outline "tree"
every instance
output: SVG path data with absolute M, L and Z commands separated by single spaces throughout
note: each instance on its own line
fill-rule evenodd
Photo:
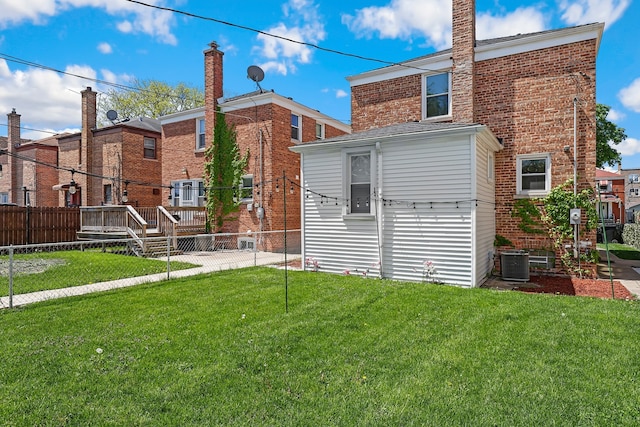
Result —
M 224 114 L 217 110 L 216 115 L 213 143 L 205 152 L 205 181 L 207 196 L 206 208 L 207 212 L 207 228 L 217 232 L 221 231 L 225 222 L 236 218 L 232 215 L 238 211 L 242 198 L 240 191 L 243 175 L 247 166 L 249 157 L 249 150 L 241 157 L 239 148 L 236 141 L 236 133 L 234 128 L 227 125 Z
M 621 161 L 621 155 L 611 144 L 617 145 L 627 138 L 624 129 L 609 121 L 607 117 L 610 110 L 609 106 L 602 104 L 596 104 L 596 166 L 601 169 L 606 163 L 610 166 L 614 166 Z
M 130 118 L 144 117 L 155 118 L 169 114 L 199 107 L 204 105 L 204 95 L 202 91 L 196 88 L 189 87 L 182 83 L 172 86 L 164 82 L 155 80 L 139 80 L 135 79 L 132 85 L 135 89 L 131 90 L 114 88 L 107 90 L 106 96 L 100 97 L 98 105 L 98 121 L 100 125 L 108 125 L 112 124 L 107 120 L 106 114 L 107 110 L 116 110 L 119 120 Z

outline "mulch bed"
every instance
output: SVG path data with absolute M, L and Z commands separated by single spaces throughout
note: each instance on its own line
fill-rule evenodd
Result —
M 611 283 L 609 280 L 595 279 L 584 279 L 567 277 L 551 276 L 531 276 L 529 283 L 520 286 L 514 290 L 530 293 L 546 293 L 560 295 L 567 295 L 582 296 L 602 298 L 611 298 L 612 294 Z M 615 299 L 634 299 L 634 296 L 618 281 L 613 281 Z

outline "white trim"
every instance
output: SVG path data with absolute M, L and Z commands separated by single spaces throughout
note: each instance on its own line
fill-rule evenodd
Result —
M 550 153 L 535 153 L 531 154 L 525 154 L 516 156 L 516 195 L 522 197 L 539 197 L 548 195 L 551 189 L 551 157 Z M 522 190 L 522 181 L 521 160 L 544 159 L 546 160 L 545 180 L 545 190 Z
M 452 81 L 451 70 L 435 73 L 428 73 L 421 76 L 421 87 L 422 121 L 435 121 L 451 119 L 452 115 Z M 448 109 L 447 114 L 437 116 L 427 117 L 427 86 L 426 82 L 429 77 L 438 76 L 446 73 L 448 82 L 447 81 L 448 88 L 447 97 L 448 95 L 447 104 Z M 432 97 L 439 95 L 431 95 Z
M 375 208 L 374 197 L 371 193 L 374 191 L 377 180 L 377 167 L 376 150 L 375 146 L 367 145 L 369 146 L 361 147 L 346 148 L 342 150 L 342 195 L 344 202 L 342 208 L 343 219 L 358 219 L 371 220 L 375 218 Z M 369 213 L 351 213 L 350 208 L 352 202 L 350 189 L 351 185 L 351 175 L 350 160 L 351 156 L 358 154 L 369 154 L 370 158 L 370 184 Z
M 160 117 L 159 119 L 161 126 L 163 125 L 185 121 L 205 117 L 205 107 L 200 107 L 193 109 L 179 112 Z
M 197 152 L 201 152 L 205 151 L 206 147 L 206 122 L 203 116 L 202 118 L 198 118 L 195 120 L 196 126 L 196 132 L 195 151 Z M 200 136 L 204 134 L 204 143 L 202 147 L 200 147 Z M 203 133 L 200 132 L 200 125 L 201 121 L 203 124 Z
M 596 52 L 597 52 L 604 27 L 603 23 L 599 23 L 576 27 L 568 28 L 563 30 L 537 34 L 532 35 L 482 46 L 476 47 L 475 52 L 475 58 L 476 62 L 486 60 L 538 50 L 594 39 L 597 40 Z
M 296 127 L 297 131 L 297 136 L 295 139 L 292 135 L 290 140 L 294 141 L 301 142 L 303 141 L 302 130 L 302 121 L 303 116 L 302 115 L 297 113 L 298 112 L 291 111 L 291 116 L 290 129 L 292 130 L 294 127 L 293 122 L 293 118 L 294 116 L 298 118 L 297 122 L 298 122 Z
M 402 63 L 405 65 L 395 65 L 347 77 L 351 87 L 366 84 L 380 82 L 397 78 L 420 74 L 427 72 L 435 74 L 449 70 L 453 67 L 453 63 L 451 59 L 451 52 L 445 52 L 428 57 L 412 60 Z
M 252 108 L 263 105 L 274 104 L 282 107 L 291 111 L 296 111 L 298 115 L 312 118 L 316 120 L 320 120 L 329 125 L 337 129 L 347 133 L 351 133 L 351 126 L 318 111 L 310 108 L 288 98 L 286 98 L 273 92 L 266 92 L 252 96 L 242 97 L 238 99 L 227 101 L 223 99 L 219 99 L 219 105 L 222 112 L 226 113 L 248 108 Z
M 490 183 L 494 183 L 495 181 L 495 156 L 494 152 L 489 149 L 487 149 L 487 182 Z

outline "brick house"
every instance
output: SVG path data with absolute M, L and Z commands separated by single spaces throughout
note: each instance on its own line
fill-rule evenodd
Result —
M 96 93 L 90 87 L 82 92 L 82 129 L 80 133 L 63 136 L 58 139 L 60 169 L 53 188 L 59 191 L 59 206 L 96 206 L 106 204 L 122 204 L 125 189 L 127 193 L 127 203 L 136 206 L 156 206 L 162 203 L 162 167 L 162 149 L 161 128 L 158 120 L 146 118 L 127 119 L 107 127 L 97 128 L 96 113 Z M 71 180 L 75 181 L 77 190 L 73 195 L 69 191 Z M 70 173 L 72 169 L 78 173 Z
M 491 271 L 497 254 L 492 242 L 497 234 L 510 240 L 516 248 L 545 248 L 550 240 L 543 236 L 524 233 L 518 226 L 521 219 L 512 215 L 516 200 L 546 196 L 552 188 L 576 176 L 578 189 L 592 188 L 595 181 L 595 86 L 596 56 L 604 24 L 594 24 L 486 40 L 475 39 L 475 0 L 454 0 L 452 18 L 453 48 L 350 77 L 353 135 L 292 148 L 302 154 L 302 184 L 312 196 L 303 201 L 303 256 L 314 258 L 328 271 L 340 272 L 344 269 L 371 270 L 387 277 L 414 280 L 424 278 L 423 262 L 426 258 L 435 264 L 439 280 L 463 286 L 479 286 Z M 328 198 L 341 207 L 330 211 L 319 203 Z M 595 232 L 580 239 L 595 241 Z
M 9 132 L 7 137 L 0 138 L 0 150 L 6 150 L 6 154 L 0 154 L 0 204 L 13 203 L 22 206 L 26 205 L 44 207 L 58 206 L 58 194 L 48 184 L 57 180 L 57 173 L 55 167 L 58 161 L 57 144 L 57 135 L 36 141 L 20 138 L 20 115 L 14 110 L 7 115 Z
M 242 154 L 249 151 L 250 155 L 248 165 L 239 194 L 242 194 L 242 202 L 238 221 L 226 224 L 224 232 L 282 230 L 284 210 L 282 191 L 290 191 L 293 184 L 295 196 L 291 195 L 287 201 L 287 229 L 300 228 L 299 177 L 300 169 L 299 156 L 290 151 L 289 147 L 308 141 L 333 137 L 350 132 L 350 127 L 332 118 L 272 91 L 258 91 L 227 99 L 223 99 L 223 53 L 217 49 L 217 45 L 214 41 L 204 53 L 205 79 L 205 106 L 161 117 L 162 133 L 162 169 L 163 183 L 171 185 L 171 189 L 164 188 L 164 200 L 168 199 L 171 190 L 170 204 L 174 206 L 203 206 L 205 192 L 203 180 L 206 147 L 211 145 L 216 109 L 224 113 L 227 124 L 234 126 L 237 134 L 237 142 Z M 282 182 L 283 174 L 295 184 Z
M 596 180 L 598 199 L 598 205 L 597 209 L 600 218 L 604 219 L 607 223 L 625 224 L 625 201 L 626 197 L 625 192 L 625 176 L 615 172 L 611 172 L 601 169 L 596 169 Z

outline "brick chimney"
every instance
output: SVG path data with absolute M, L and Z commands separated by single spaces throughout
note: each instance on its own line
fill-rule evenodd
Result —
M 205 136 L 206 146 L 210 146 L 213 136 L 213 130 L 215 122 L 215 115 L 218 104 L 218 99 L 223 96 L 223 52 L 219 51 L 217 43 L 214 41 L 209 44 L 210 48 L 204 51 L 205 73 Z
M 21 186 L 18 180 L 18 159 L 13 156 L 8 156 L 7 163 L 7 170 L 3 173 L 8 177 L 9 183 L 9 202 L 18 203 L 22 197 Z M 14 153 L 16 149 L 21 143 L 20 119 L 21 115 L 16 113 L 15 108 L 13 108 L 11 113 L 7 114 L 8 120 L 8 132 L 7 149 L 9 153 Z
M 474 82 L 475 62 L 474 51 L 476 39 L 475 34 L 475 0 L 452 0 L 452 58 L 453 62 L 452 77 L 452 108 L 453 122 L 462 123 L 474 123 Z
M 93 131 L 97 126 L 97 110 L 96 105 L 97 93 L 93 91 L 91 87 L 88 87 L 81 92 L 82 98 L 82 117 L 81 144 L 78 169 L 84 172 L 91 173 L 97 173 L 93 169 L 93 158 L 94 154 L 93 139 Z M 101 200 L 101 191 L 99 178 L 95 178 L 84 175 L 76 175 L 75 180 L 80 184 L 82 200 L 81 204 L 85 206 L 89 206 L 97 204 L 94 195 L 97 191 L 98 196 Z

